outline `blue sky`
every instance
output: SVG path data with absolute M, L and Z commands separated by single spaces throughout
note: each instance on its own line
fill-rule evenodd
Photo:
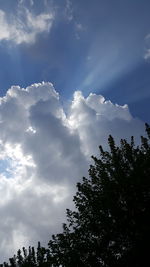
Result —
M 99 155 L 98 146 L 102 145 L 106 149 L 108 135 L 112 134 L 118 144 L 121 138 L 129 139 L 131 135 L 135 136 L 135 142 L 139 144 L 140 136 L 144 134 L 144 122 L 150 122 L 149 114 L 150 94 L 150 0 L 29 0 L 0 0 L 0 123 L 0 217 L 0 263 L 10 257 L 21 247 L 31 245 L 37 246 L 37 241 L 41 240 L 43 245 L 47 244 L 51 235 L 62 230 L 61 226 L 65 219 L 65 208 L 73 209 L 72 198 L 76 190 L 75 184 L 88 175 L 88 168 L 91 163 L 91 155 Z
M 12 23 L 12 17 L 15 16 L 25 24 L 26 22 L 23 13 L 23 8 L 27 8 L 30 12 L 36 16 L 42 13 L 52 13 L 53 16 L 51 28 L 48 32 L 46 29 L 36 34 L 35 42 L 28 42 L 21 41 L 18 45 L 13 38 L 0 38 L 0 58 L 1 62 L 0 79 L 0 89 L 1 95 L 4 95 L 7 89 L 12 85 L 18 85 L 25 87 L 35 82 L 48 81 L 52 82 L 63 99 L 71 99 L 72 93 L 77 89 L 83 91 L 85 97 L 90 92 L 95 92 L 103 95 L 108 99 L 119 104 L 127 103 L 133 115 L 145 121 L 149 122 L 149 116 L 148 111 L 149 107 L 150 95 L 149 85 L 150 83 L 150 63 L 148 58 L 144 59 L 146 52 L 150 47 L 150 40 L 146 38 L 150 32 L 150 21 L 149 17 L 150 3 L 148 0 L 141 1 L 135 0 L 129 1 L 117 0 L 113 1 L 107 0 L 96 0 L 92 1 L 88 0 L 73 1 L 69 0 L 45 1 L 30 1 L 0 0 L 0 9 L 4 11 L 8 25 Z

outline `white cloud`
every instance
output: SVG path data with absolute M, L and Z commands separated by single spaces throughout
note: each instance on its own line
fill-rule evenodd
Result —
M 5 97 L 0 99 L 0 122 L 1 126 L 0 139 L 0 156 L 2 169 L 0 177 L 0 196 L 1 194 L 0 209 L 1 218 L 0 225 L 0 256 L 1 260 L 7 259 L 19 248 L 25 245 L 35 245 L 38 240 L 48 243 L 51 234 L 60 231 L 62 222 L 65 220 L 65 209 L 72 206 L 72 196 L 75 192 L 75 185 L 84 175 L 86 176 L 90 161 L 90 155 L 98 153 L 98 145 L 103 144 L 106 148 L 108 134 L 112 134 L 118 140 L 123 137 L 128 137 L 131 135 L 140 136 L 143 132 L 144 128 L 142 122 L 132 117 L 128 109 L 127 105 L 121 106 L 114 104 L 109 101 L 105 101 L 104 97 L 93 94 L 91 94 L 85 99 L 81 92 L 75 92 L 73 101 L 70 105 L 68 113 L 66 114 L 59 98 L 59 94 L 54 90 L 52 83 L 44 83 L 34 84 L 24 89 L 17 86 L 12 86 L 8 91 Z M 2 165 L 3 163 L 9 170 L 3 170 Z M 6 173 L 9 171 L 9 177 Z
M 4 40 L 7 41 L 12 41 L 16 44 L 27 43 L 27 44 L 31 44 L 35 42 L 36 38 L 39 33 L 44 33 L 44 32 L 48 33 L 51 29 L 54 18 L 54 14 L 52 12 L 50 13 L 42 13 L 38 15 L 35 15 L 28 10 L 28 9 L 24 7 L 20 7 L 22 8 L 19 8 L 17 13 L 13 15 L 11 14 L 7 14 L 2 10 L 0 10 L 0 41 Z

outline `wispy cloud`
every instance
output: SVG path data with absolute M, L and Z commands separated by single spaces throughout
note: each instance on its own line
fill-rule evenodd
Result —
M 36 40 L 37 35 L 44 32 L 49 33 L 54 19 L 54 15 L 53 12 L 49 13 L 42 13 L 38 15 L 36 15 L 31 12 L 27 9 L 27 8 L 23 7 L 15 14 L 9 14 L 9 16 L 2 10 L 0 10 L 0 41 L 4 40 L 7 41 L 12 41 L 16 44 L 27 43 L 27 44 L 31 44 L 35 42 Z
M 150 34 L 148 34 L 145 38 L 145 50 L 144 59 L 146 60 L 150 60 Z
M 74 17 L 73 13 L 73 9 L 71 0 L 66 0 L 65 12 L 63 13 L 65 13 L 65 17 L 68 21 L 72 21 Z
M 81 34 L 84 30 L 85 32 L 85 27 L 80 23 L 75 22 L 75 33 L 76 39 L 80 39 Z

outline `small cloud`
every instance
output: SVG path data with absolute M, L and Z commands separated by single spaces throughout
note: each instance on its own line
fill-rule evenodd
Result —
M 18 0 L 18 4 L 20 5 L 24 4 L 26 0 Z M 34 4 L 34 0 L 29 0 L 30 7 L 31 6 L 35 5 Z
M 32 13 L 26 8 L 21 8 L 16 15 L 13 15 L 9 16 L 9 20 L 7 14 L 2 10 L 0 10 L 0 41 L 4 40 L 7 41 L 13 41 L 16 45 L 23 43 L 31 44 L 35 42 L 36 38 L 39 33 L 49 32 L 52 26 L 53 21 L 54 19 L 54 15 L 51 11 L 51 13 L 42 13 L 38 15 L 35 15 Z
M 30 5 L 33 6 L 34 4 L 34 0 L 30 0 Z
M 93 58 L 90 56 L 91 55 L 87 56 L 86 60 L 87 58 L 87 61 L 89 61 Z
M 145 38 L 145 50 L 144 59 L 146 60 L 150 60 L 150 34 L 148 34 Z
M 66 0 L 65 14 L 65 18 L 69 21 L 72 21 L 73 19 L 73 13 L 72 2 L 70 0 Z
M 84 30 L 84 28 L 82 24 L 80 23 L 76 23 L 76 28 L 79 32 L 80 31 Z
M 150 49 L 148 49 L 145 54 L 144 57 L 145 60 L 150 60 Z
M 85 30 L 84 26 L 80 23 L 75 22 L 75 35 L 77 39 L 80 39 L 80 36 L 81 32 L 85 31 Z

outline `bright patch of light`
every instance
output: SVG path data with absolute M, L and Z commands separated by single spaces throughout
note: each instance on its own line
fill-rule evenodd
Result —
M 0 174 L 8 178 L 12 177 L 11 176 L 11 163 L 10 159 L 6 159 L 8 158 L 0 160 Z
M 27 128 L 26 132 L 28 132 L 34 134 L 36 133 L 36 130 L 31 126 Z
M 34 163 L 31 155 L 24 155 L 22 151 L 21 146 L 20 144 L 13 145 L 9 143 L 3 144 L 0 141 L 0 150 L 1 148 L 0 157 L 0 174 L 7 178 L 12 178 L 18 174 L 24 173 L 23 172 L 26 167 L 34 167 L 36 166 L 35 163 Z

